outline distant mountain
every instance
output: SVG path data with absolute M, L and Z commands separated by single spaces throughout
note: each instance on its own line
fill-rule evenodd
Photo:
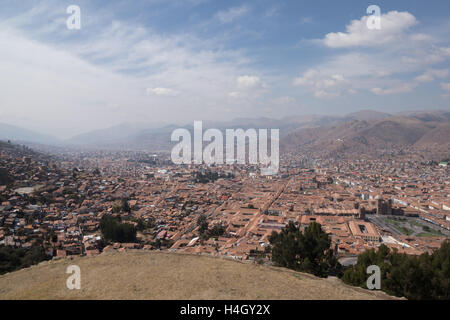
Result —
M 438 111 L 416 112 L 403 113 L 402 115 L 407 116 L 407 117 L 417 119 L 426 122 L 449 122 L 450 120 L 450 111 L 442 111 Z
M 178 125 L 170 125 L 158 128 L 149 128 L 147 129 L 131 128 L 128 132 L 126 127 L 119 127 L 124 131 L 117 135 L 115 127 L 88 133 L 86 135 L 75 137 L 80 142 L 84 141 L 91 145 L 96 144 L 103 147 L 114 148 L 121 148 L 157 151 L 169 151 L 176 142 L 171 142 L 171 133 L 178 128 L 184 128 L 189 130 L 193 135 L 193 123 L 188 123 L 182 126 Z M 251 128 L 259 129 L 263 128 L 280 130 L 280 136 L 283 136 L 297 129 L 305 127 L 315 127 L 337 123 L 344 121 L 343 119 L 338 117 L 320 116 L 313 115 L 302 117 L 288 117 L 280 119 L 274 119 L 262 117 L 258 118 L 238 118 L 228 121 L 202 121 L 204 131 L 210 128 L 216 128 L 220 130 L 225 134 L 225 129 L 236 129 L 241 128 L 245 130 Z M 98 137 L 105 137 L 105 140 L 98 139 Z M 67 141 L 72 143 L 74 139 Z
M 280 129 L 281 147 L 285 149 L 304 149 L 335 153 L 346 152 L 368 152 L 374 149 L 381 149 L 389 147 L 402 147 L 411 146 L 424 147 L 428 144 L 446 143 L 447 126 L 450 122 L 450 112 L 444 111 L 415 112 L 395 115 L 371 110 L 363 110 L 341 116 L 310 115 L 285 117 L 280 119 L 275 119 L 263 117 L 257 118 L 238 118 L 228 121 L 203 121 L 203 130 L 210 128 L 216 128 L 221 130 L 241 128 L 245 130 L 249 128 L 275 128 Z M 69 139 L 65 143 L 82 146 L 95 146 L 116 149 L 145 150 L 152 151 L 169 151 L 174 144 L 170 139 L 171 133 L 176 129 L 182 127 L 192 131 L 193 123 L 189 123 L 183 126 L 176 125 L 158 126 L 127 124 L 123 124 L 104 129 L 92 131 Z
M 107 145 L 116 143 L 129 137 L 139 133 L 147 128 L 147 126 L 142 124 L 123 123 L 123 124 L 116 125 L 105 129 L 100 129 L 77 135 L 69 139 L 65 140 L 65 144 L 90 145 Z
M 171 142 L 171 135 L 174 130 L 181 127 L 174 125 L 170 125 L 160 128 L 146 129 L 132 135 L 121 141 L 121 145 L 129 149 L 140 150 L 144 150 L 157 152 L 162 151 L 169 151 L 174 143 Z M 190 127 L 185 126 L 184 128 L 189 129 Z
M 337 125 L 312 128 L 301 128 L 288 133 L 281 141 L 281 148 L 287 150 L 303 150 L 325 154 L 364 153 L 373 153 L 378 151 L 391 149 L 398 150 L 405 148 L 414 148 L 418 150 L 436 150 L 445 154 L 450 152 L 450 119 L 447 118 L 449 112 L 438 112 L 416 113 L 407 115 L 384 117 L 384 115 L 369 113 L 370 116 L 376 115 L 374 120 L 349 120 Z M 349 114 L 348 119 L 354 117 Z
M 362 110 L 357 112 L 351 113 L 344 117 L 350 120 L 362 120 L 371 121 L 385 119 L 393 116 L 389 113 L 385 113 L 372 110 Z
M 9 140 L 16 142 L 27 142 L 47 144 L 53 144 L 60 143 L 58 139 L 52 136 L 43 134 L 27 129 L 3 123 L 0 123 L 0 140 L 8 141 Z
M 364 153 L 391 148 L 401 149 L 405 147 L 411 147 L 423 149 L 433 148 L 448 152 L 449 142 L 450 111 L 424 111 L 404 112 L 393 115 L 386 113 L 370 110 L 363 110 L 341 116 L 312 115 L 298 116 L 293 116 L 276 119 L 263 117 L 257 118 L 238 118 L 228 121 L 203 121 L 203 130 L 210 128 L 216 128 L 221 130 L 241 128 L 245 130 L 251 128 L 280 129 L 280 148 L 286 150 L 303 150 L 333 154 L 354 152 L 359 153 Z M 63 141 L 25 129 L 0 123 L 0 139 L 7 140 L 57 145 L 124 150 L 168 151 L 176 143 L 170 141 L 171 133 L 176 129 L 181 127 L 192 131 L 193 123 L 188 123 L 183 126 L 177 125 L 147 124 L 124 123 L 104 129 L 100 129 L 81 134 Z
M 421 148 L 425 148 L 434 145 L 439 147 L 443 149 L 450 150 L 450 122 L 445 123 L 437 125 L 436 127 L 426 132 L 420 139 L 415 142 L 415 146 Z

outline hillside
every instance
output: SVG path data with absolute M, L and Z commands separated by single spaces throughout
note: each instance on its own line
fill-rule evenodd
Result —
M 357 112 L 351 113 L 346 116 L 346 118 L 353 120 L 366 120 L 368 121 L 379 120 L 391 117 L 392 115 L 387 113 L 375 111 L 373 110 L 362 110 Z
M 382 292 L 374 292 L 346 285 L 336 278 L 322 279 L 306 274 L 295 272 L 285 269 L 238 262 L 226 259 L 170 253 L 134 251 L 118 253 L 104 253 L 98 256 L 44 262 L 36 266 L 0 276 L 0 299 L 366 299 L 392 299 Z M 67 290 L 65 281 L 69 275 L 65 273 L 67 266 L 77 264 L 81 270 L 81 290 Z
M 31 130 L 19 127 L 4 123 L 0 123 L 0 139 L 5 140 L 5 141 L 10 140 L 20 142 L 32 142 L 48 144 L 54 144 L 59 142 L 59 140 L 52 136 L 35 132 Z
M 433 147 L 443 154 L 447 154 L 449 146 L 448 141 L 450 125 L 444 113 L 435 114 L 418 114 L 410 117 L 398 116 L 376 120 L 353 120 L 333 126 L 310 128 L 302 128 L 291 132 L 284 136 L 280 147 L 285 150 L 303 150 L 309 152 L 318 152 L 330 155 L 347 153 L 362 154 L 367 154 L 389 149 L 398 151 L 404 148 L 412 148 L 416 150 L 429 149 Z

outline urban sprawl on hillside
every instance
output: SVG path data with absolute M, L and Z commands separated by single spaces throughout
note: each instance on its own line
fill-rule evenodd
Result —
M 76 255 L 97 255 L 103 252 L 137 249 L 146 250 L 161 250 L 229 257 L 234 259 L 270 261 L 269 238 L 273 231 L 278 232 L 291 221 L 298 224 L 302 230 L 312 222 L 318 222 L 331 237 L 333 249 L 343 265 L 354 263 L 359 253 L 382 244 L 408 254 L 415 255 L 436 250 L 450 235 L 450 210 L 448 170 L 447 161 L 419 161 L 407 155 L 374 157 L 309 158 L 297 153 L 281 154 L 279 174 L 265 177 L 256 165 L 172 165 L 168 154 L 159 153 L 107 151 L 61 152 L 52 156 L 8 143 L 2 143 L 0 159 L 0 245 L 20 248 L 43 247 L 47 255 L 55 258 Z M 101 225 L 105 217 L 117 218 L 120 223 L 133 225 L 138 235 L 131 241 L 105 235 Z

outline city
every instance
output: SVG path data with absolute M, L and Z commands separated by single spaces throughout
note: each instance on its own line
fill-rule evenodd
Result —
M 450 203 L 448 199 L 449 187 L 447 162 L 420 164 L 406 159 L 318 159 L 310 160 L 295 154 L 282 155 L 280 172 L 276 175 L 261 175 L 256 165 L 172 165 L 167 154 L 149 154 L 141 152 L 91 152 L 70 156 L 64 155 L 34 159 L 18 146 L 13 154 L 8 154 L 8 148 L 2 149 L 1 160 L 18 180 L 15 188 L 1 187 L 1 220 L 0 245 L 28 248 L 40 243 L 50 256 L 61 257 L 72 255 L 96 255 L 104 251 L 133 249 L 179 251 L 195 254 L 219 255 L 241 260 L 270 258 L 267 248 L 271 231 L 280 231 L 290 220 L 304 228 L 315 220 L 331 235 L 335 252 L 346 261 L 367 249 L 378 247 L 381 243 L 409 254 L 419 254 L 439 248 L 442 242 L 450 237 Z M 104 246 L 99 223 L 104 215 L 117 216 L 138 228 L 137 242 L 132 243 L 114 243 Z M 218 231 L 210 234 L 201 231 L 197 220 L 201 216 L 206 217 L 207 231 Z M 126 201 L 126 211 L 120 207 L 120 201 Z

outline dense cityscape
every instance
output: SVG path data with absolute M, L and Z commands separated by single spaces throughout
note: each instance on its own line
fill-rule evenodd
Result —
M 200 166 L 196 165 L 174 166 L 166 154 L 153 154 L 142 152 L 121 152 L 93 151 L 50 156 L 24 147 L 5 144 L 0 155 L 2 170 L 7 172 L 0 187 L 1 211 L 0 228 L 0 245 L 27 248 L 38 245 L 44 248 L 47 255 L 55 258 L 76 255 L 97 255 L 105 251 L 138 249 L 147 250 L 162 250 L 229 257 L 240 260 L 270 260 L 269 237 L 273 231 L 279 232 L 290 220 L 303 228 L 317 221 L 331 237 L 334 250 L 343 263 L 351 264 L 360 253 L 383 244 L 409 254 L 416 255 L 437 249 L 450 235 L 450 212 L 448 170 L 447 161 L 418 163 L 407 158 L 351 159 L 308 159 L 299 154 L 288 153 L 281 157 L 280 173 L 272 176 L 261 175 L 257 166 L 233 165 Z M 121 222 L 133 225 L 137 231 L 137 237 L 131 241 L 106 239 L 101 229 L 101 221 L 104 216 L 118 217 Z M 7 176 L 13 183 L 6 183 Z

